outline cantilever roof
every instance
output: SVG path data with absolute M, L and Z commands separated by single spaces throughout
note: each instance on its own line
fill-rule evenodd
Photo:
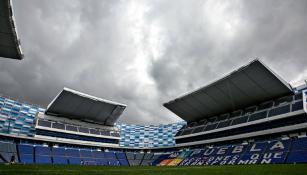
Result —
M 48 106 L 45 113 L 49 115 L 55 115 L 60 117 L 64 117 L 74 119 L 86 121 L 98 123 L 111 126 L 115 123 L 126 107 L 126 105 L 99 98 L 86 94 L 68 88 L 64 88 L 55 98 Z
M 0 57 L 4 57 L 8 58 L 17 59 L 21 60 L 23 57 L 22 51 L 21 49 L 16 27 L 12 9 L 12 5 L 10 0 L 1 0 L 0 3 Z
M 247 65 L 242 67 L 226 76 L 206 86 L 192 92 L 184 95 L 164 104 L 164 106 L 177 115 L 188 122 L 195 121 L 228 112 L 240 109 L 275 98 L 292 93 L 291 86 L 273 72 L 260 61 L 256 59 Z

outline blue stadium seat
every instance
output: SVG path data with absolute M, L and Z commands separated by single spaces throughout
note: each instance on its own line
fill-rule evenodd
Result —
M 126 159 L 125 153 L 122 152 L 118 153 L 120 152 L 116 153 L 117 160 L 118 159 Z
M 51 158 L 50 156 L 46 156 L 36 155 L 35 158 L 35 163 L 40 164 L 51 164 L 52 163 Z
M 239 145 L 232 145 L 229 149 L 228 154 L 231 155 L 236 155 L 245 153 L 247 149 L 249 146 L 250 145 L 237 144 Z
M 262 154 L 259 153 L 249 154 L 250 153 L 242 155 L 238 161 L 237 160 L 237 164 L 258 164 L 260 161 L 262 157 Z
M 20 163 L 27 164 L 33 164 L 34 163 L 33 159 L 34 161 L 34 158 L 33 154 L 21 154 L 19 155 L 20 161 Z
M 77 157 L 68 157 L 69 164 L 72 165 L 80 165 L 81 159 Z
M 109 163 L 109 165 L 114 166 L 119 166 L 120 164 L 120 162 L 116 159 L 107 159 L 107 160 Z
M 120 165 L 123 166 L 129 166 L 129 164 L 127 160 L 125 159 L 119 159 Z
M 227 155 L 217 155 L 212 157 L 202 158 L 203 159 L 198 161 L 200 162 L 198 163 L 199 165 L 202 160 L 203 164 L 210 165 L 224 165 L 228 164 L 233 165 L 237 163 L 240 159 L 240 155 L 229 155 L 225 154 Z
M 80 157 L 80 153 L 78 149 L 66 149 L 66 155 L 69 157 Z
M 307 152 L 306 150 L 304 151 L 293 151 L 288 153 L 287 161 L 285 162 L 290 163 L 307 163 Z
M 208 157 L 199 157 L 195 156 L 193 157 L 189 157 L 184 159 L 179 165 L 181 166 L 185 166 L 198 165 L 204 165 L 204 164 Z
M 92 153 L 93 157 L 98 159 L 102 159 L 106 156 L 104 156 L 104 152 L 102 151 L 93 151 Z
M 99 165 L 108 165 L 108 164 L 107 160 L 103 159 L 96 159 L 96 164 Z
M 80 150 L 80 157 L 84 157 L 91 158 L 93 157 L 92 152 L 89 150 Z
M 17 146 L 19 154 L 20 162 L 24 164 L 30 164 L 34 163 L 34 149 L 33 145 L 25 145 L 21 144 Z
M 46 155 L 50 156 L 51 154 L 51 152 L 50 147 L 36 146 L 35 149 L 35 155 L 45 155 L 48 156 Z
M 116 159 L 115 153 L 113 152 L 105 152 L 104 155 L 106 159 Z
M 290 146 L 291 141 L 290 139 L 288 140 L 276 140 L 270 141 L 270 142 L 267 147 L 266 152 L 275 152 L 284 151 L 288 151 Z
M 178 165 L 183 166 L 188 166 L 192 164 L 196 164 L 201 157 L 203 157 L 204 150 L 200 149 L 196 149 L 198 150 L 194 150 L 189 156 L 190 157 L 187 157 Z
M 68 161 L 66 157 L 60 156 L 53 156 L 53 164 L 63 164 L 64 165 L 68 164 Z
M 190 155 L 190 157 L 199 157 L 203 155 L 204 151 L 203 149 L 196 149 L 198 150 L 194 150 Z
M 303 137 L 305 138 L 299 138 L 292 141 L 292 149 L 290 150 L 294 151 L 303 150 L 307 150 L 307 137 Z
M 81 158 L 82 161 L 83 159 L 83 164 L 86 165 L 96 165 L 96 159 L 90 158 L 86 157 L 88 158 Z
M 66 156 L 66 152 L 65 148 L 52 148 L 52 155 L 55 156 Z
M 96 165 L 106 165 L 107 163 L 105 159 L 95 159 L 96 163 Z
M 262 164 L 277 164 L 284 163 L 285 161 L 287 152 L 285 151 L 281 151 L 277 152 L 275 151 L 273 152 L 267 152 L 262 155 L 262 158 L 259 163 Z
M 212 148 L 209 148 L 205 149 L 202 153 L 203 156 L 212 156 L 216 154 L 218 148 L 216 147 Z
M 251 143 L 247 149 L 247 151 L 249 154 L 258 153 L 263 153 L 266 149 L 268 145 L 268 142 L 266 141 L 262 142 L 259 142 Z
M 24 145 L 20 144 L 19 146 L 18 144 L 18 150 L 20 154 L 33 154 L 34 152 L 33 145 Z
M 71 149 L 66 149 L 66 155 L 68 162 L 68 164 L 75 165 L 80 165 L 81 162 L 80 153 L 78 149 L 69 148 Z

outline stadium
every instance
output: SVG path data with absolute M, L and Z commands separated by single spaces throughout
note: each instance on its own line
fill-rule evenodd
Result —
M 118 121 L 128 105 L 97 97 L 65 87 L 58 94 L 54 94 L 54 98 L 46 108 L 8 97 L 4 94 L 0 96 L 0 165 L 0 174 L 134 174 L 286 174 L 304 174 L 307 169 L 307 83 L 294 87 L 284 80 L 259 59 L 255 59 L 214 82 L 164 103 L 163 106 L 181 118 L 184 121 L 170 124 L 152 125 L 126 124 Z M 1 20 L 0 37 L 0 57 L 22 60 L 23 57 L 12 11 L 11 0 L 2 0 L 0 6 Z

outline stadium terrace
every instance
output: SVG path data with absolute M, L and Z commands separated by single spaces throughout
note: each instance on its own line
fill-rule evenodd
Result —
M 103 99 L 71 89 L 65 88 L 55 96 L 46 109 L 1 95 L 0 100 L 0 163 L 41 164 L 88 165 L 121 166 L 181 166 L 214 165 L 261 164 L 288 164 L 307 163 L 307 84 L 295 87 L 291 86 L 262 62 L 256 59 L 214 82 L 163 104 L 168 109 L 185 121 L 166 125 L 134 125 L 117 122 L 127 106 L 121 103 Z M 0 36 L 0 56 L 13 59 L 22 59 L 22 54 L 14 23 L 11 2 L 7 0 L 2 0 L 0 4 L 1 31 Z
M 163 105 L 186 121 L 167 125 L 134 125 L 117 122 L 127 105 L 99 98 L 67 88 L 63 89 L 50 103 L 46 109 L 24 103 L 2 96 L 0 100 L 0 154 L 1 162 L 18 162 L 24 164 L 75 164 L 125 166 L 173 166 L 214 165 L 299 163 L 305 163 L 307 159 L 307 139 L 306 135 L 307 119 L 306 108 L 307 96 L 307 86 L 292 87 L 273 72 L 259 60 L 255 60 L 219 80 L 197 90 L 179 97 Z

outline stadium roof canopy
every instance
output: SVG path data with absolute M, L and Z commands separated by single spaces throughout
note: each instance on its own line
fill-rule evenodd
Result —
M 292 93 L 292 89 L 288 83 L 287 83 L 272 71 L 260 61 L 256 59 L 249 63 L 249 64 L 238 69 L 223 78 L 216 81 L 206 86 L 168 102 L 163 105 L 171 111 L 183 119 L 189 122 L 196 121 L 224 113 L 230 112 L 263 102 L 271 99 L 280 97 L 280 96 Z
M 68 88 L 64 88 L 55 98 L 48 106 L 45 112 L 47 115 L 51 115 L 68 118 L 80 120 L 97 123 L 110 126 L 113 126 L 126 107 L 126 105 L 106 100 L 102 99 L 82 93 Z
M 10 0 L 1 0 L 0 3 L 0 57 L 4 57 L 8 58 L 17 59 L 21 60 L 23 57 L 22 51 L 21 50 L 20 43 L 18 38 L 16 26 L 14 22 L 15 21 L 14 19 L 11 2 Z

